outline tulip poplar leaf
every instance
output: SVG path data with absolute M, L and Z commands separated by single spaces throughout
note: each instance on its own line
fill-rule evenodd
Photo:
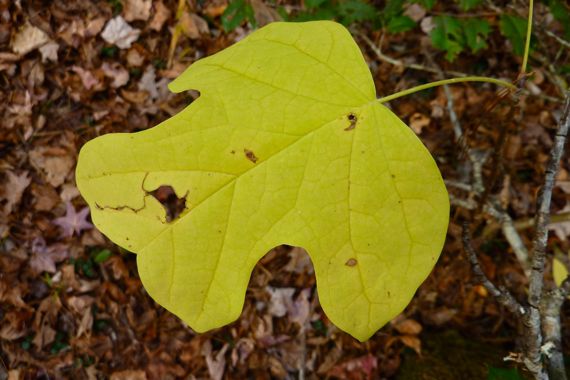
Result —
M 328 20 L 304 23 L 274 23 L 258 30 L 227 49 L 196 62 L 169 85 L 172 91 L 198 90 L 201 96 L 178 114 L 151 129 L 140 132 L 106 134 L 89 142 L 81 149 L 76 175 L 78 187 L 91 208 L 93 223 L 115 243 L 137 254 L 138 269 L 144 286 L 153 299 L 201 333 L 235 321 L 242 311 L 246 290 L 254 265 L 273 247 L 284 244 L 306 248 L 315 268 L 319 301 L 332 323 L 363 342 L 404 309 L 433 267 L 441 251 L 447 228 L 449 208 L 448 196 L 439 171 L 431 155 L 418 138 L 394 113 L 378 102 L 371 74 L 356 43 L 344 27 Z M 161 186 L 170 186 L 186 208 L 175 219 L 169 219 L 166 207 L 153 195 Z

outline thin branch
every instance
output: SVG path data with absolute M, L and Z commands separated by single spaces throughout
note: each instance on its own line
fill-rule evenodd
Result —
M 520 75 L 522 76 L 526 74 L 527 65 L 530 48 L 531 35 L 533 20 L 533 0 L 529 0 L 529 8 L 528 13 L 527 28 L 525 46 L 523 57 L 523 60 L 521 66 Z
M 438 69 L 418 64 L 413 63 L 409 64 L 397 59 L 391 57 L 384 54 L 381 50 L 380 46 L 376 45 L 368 36 L 361 32 L 355 33 L 363 40 L 364 40 L 369 47 L 375 54 L 379 60 L 386 62 L 395 66 L 403 67 L 404 68 L 433 73 L 437 74 L 439 71 Z M 456 77 L 466 77 L 469 75 L 461 72 L 453 71 L 445 71 L 445 74 Z
M 485 209 L 488 213 L 497 219 L 500 223 L 503 234 L 509 243 L 515 254 L 525 273 L 528 279 L 530 275 L 529 256 L 527 248 L 523 242 L 521 237 L 515 227 L 512 219 L 508 213 L 496 206 L 489 205 Z
M 503 288 L 499 288 L 494 285 L 484 273 L 481 269 L 477 255 L 472 245 L 468 225 L 464 223 L 462 237 L 464 250 L 468 258 L 477 281 L 481 283 L 497 301 L 515 315 L 523 317 L 526 313 L 525 308 L 521 305 L 516 300 L 508 290 Z
M 539 195 L 536 219 L 536 225 L 535 229 L 536 233 L 533 243 L 533 259 L 529 293 L 529 303 L 535 307 L 539 306 L 543 288 L 543 276 L 545 261 L 546 246 L 548 237 L 548 228 L 552 194 L 556 175 L 560 167 L 560 161 L 564 152 L 565 143 L 570 125 L 570 90 L 567 94 L 563 113 L 554 139 L 554 143 L 550 153 L 550 158 L 547 166 L 544 185 Z
M 565 40 L 549 30 L 545 29 L 544 28 L 544 33 L 549 36 L 556 40 L 558 43 L 570 49 L 570 42 Z

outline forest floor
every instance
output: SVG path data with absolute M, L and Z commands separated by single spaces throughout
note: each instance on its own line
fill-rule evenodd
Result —
M 194 99 L 194 94 L 171 94 L 165 86 L 195 60 L 216 53 L 247 35 L 253 29 L 246 23 L 226 33 L 220 20 L 227 1 L 187 1 L 181 18 L 176 15 L 178 0 L 58 0 L 50 1 L 0 0 L 0 379 L 132 379 L 288 379 L 299 378 L 378 379 L 383 378 L 422 379 L 517 378 L 513 364 L 501 359 L 517 351 L 516 322 L 474 279 L 461 245 L 462 221 L 471 221 L 484 272 L 496 283 L 510 288 L 521 300 L 525 295 L 526 277 L 497 220 L 472 205 L 471 194 L 459 185 L 469 183 L 465 149 L 488 156 L 482 168 L 486 187 L 513 219 L 525 244 L 530 247 L 533 230 L 530 225 L 564 95 L 562 89 L 564 78 L 552 66 L 569 60 L 570 50 L 538 29 L 530 64 L 533 74 L 516 97 L 498 100 L 496 86 L 476 84 L 450 86 L 452 106 L 467 137 L 457 143 L 446 91 L 441 87 L 392 101 L 392 110 L 415 131 L 436 159 L 449 188 L 453 206 L 446 245 L 435 268 L 404 312 L 363 344 L 331 325 L 317 302 L 313 269 L 305 250 L 279 246 L 258 262 L 251 279 L 242 316 L 229 326 L 199 335 L 149 297 L 138 278 L 136 256 L 113 244 L 92 226 L 86 206 L 75 185 L 74 172 L 79 148 L 93 137 L 112 132 L 131 132 L 147 129 L 174 115 Z M 478 54 L 464 53 L 451 63 L 431 45 L 428 34 L 419 27 L 408 32 L 386 34 L 363 23 L 350 28 L 371 69 L 379 97 L 440 78 L 438 70 L 490 76 L 512 81 L 517 78 L 521 60 L 498 32 L 488 36 L 488 48 Z M 565 157 L 553 195 L 553 214 L 562 214 L 552 226 L 548 255 L 569 253 L 570 163 Z M 259 25 L 279 18 L 271 4 L 252 0 Z M 538 3 L 536 23 L 556 32 L 560 27 Z M 570 345 L 570 305 L 564 307 L 562 317 L 565 353 Z M 303 331 L 291 315 L 309 314 L 309 328 Z M 496 10 L 484 8 L 489 22 L 498 23 Z M 125 23 L 107 29 L 110 20 L 120 16 Z M 513 9 L 525 18 L 526 10 L 520 3 Z M 180 23 L 183 32 L 176 38 L 172 32 Z M 547 284 L 553 282 L 549 265 L 547 269 Z M 455 12 L 453 5 L 438 12 Z M 390 58 L 405 64 L 395 66 Z

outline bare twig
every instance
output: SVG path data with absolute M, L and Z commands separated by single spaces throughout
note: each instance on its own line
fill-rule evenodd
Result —
M 463 230 L 462 237 L 464 250 L 468 258 L 477 281 L 481 283 L 497 301 L 515 315 L 521 317 L 523 317 L 526 313 L 525 309 L 512 295 L 507 289 L 496 287 L 483 272 L 481 268 L 475 251 L 472 245 L 468 224 L 466 222 L 463 226 Z
M 438 69 L 418 64 L 411 63 L 409 64 L 386 55 L 382 52 L 380 46 L 376 45 L 370 38 L 363 33 L 357 32 L 357 36 L 364 40 L 369 47 L 375 54 L 379 60 L 386 62 L 395 66 L 399 66 L 404 68 L 427 72 L 434 73 L 436 74 L 440 72 Z M 445 74 L 456 77 L 466 77 L 469 75 L 461 72 L 453 71 L 445 71 Z
M 527 248 L 523 242 L 521 237 L 515 227 L 512 219 L 508 213 L 496 206 L 489 205 L 485 209 L 488 213 L 499 221 L 503 234 L 512 248 L 527 277 L 530 275 L 529 257 Z
M 548 235 L 548 227 L 552 194 L 553 189 L 555 182 L 555 178 L 560 166 L 560 161 L 563 154 L 567 135 L 570 124 L 570 90 L 567 94 L 563 114 L 560 120 L 557 132 L 554 141 L 546 171 L 545 182 L 539 196 L 536 219 L 536 234 L 533 243 L 532 274 L 531 272 L 529 295 L 529 302 L 534 308 L 539 306 L 543 288 L 543 276 L 545 260 L 546 247 Z
M 560 44 L 570 49 L 570 42 L 560 37 L 554 33 L 547 29 L 544 29 L 543 32 L 550 37 L 551 37 L 554 39 Z

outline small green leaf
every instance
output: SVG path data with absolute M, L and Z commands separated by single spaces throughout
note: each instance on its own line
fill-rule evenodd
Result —
M 465 35 L 467 44 L 473 53 L 475 53 L 482 49 L 487 47 L 486 39 L 489 34 L 491 30 L 490 24 L 486 20 L 482 19 L 473 18 L 469 18 L 463 22 Z
M 384 8 L 382 12 L 382 16 L 388 23 L 391 18 L 392 18 L 397 16 L 403 13 L 404 9 L 403 10 L 404 0 L 387 0 Z
M 222 26 L 226 32 L 232 31 L 243 23 L 243 22 L 248 21 L 255 27 L 256 23 L 253 9 L 251 5 L 245 0 L 232 0 L 221 16 Z
M 511 42 L 515 54 L 521 56 L 524 54 L 524 48 L 526 39 L 527 27 L 527 19 L 512 15 L 506 14 L 502 14 L 500 20 L 500 27 L 501 33 Z
M 109 259 L 112 255 L 112 253 L 111 251 L 107 249 L 103 249 L 103 250 L 96 252 L 93 256 L 93 261 L 96 263 L 102 263 Z
M 458 1 L 460 7 L 463 11 L 467 11 L 476 7 L 482 3 L 482 0 L 455 0 Z
M 465 40 L 461 23 L 456 18 L 448 16 L 438 16 L 434 19 L 436 26 L 430 34 L 432 42 L 435 47 L 445 51 L 446 53 L 446 59 L 449 61 L 453 61 L 462 50 L 465 44 Z
M 407 31 L 413 29 L 417 24 L 409 17 L 404 15 L 400 15 L 392 18 L 388 23 L 387 28 L 389 32 L 394 33 L 398 33 Z
M 373 20 L 376 16 L 376 8 L 369 4 L 363 1 L 359 0 L 346 0 L 340 2 L 338 6 L 338 12 L 340 17 L 340 21 L 345 25 L 350 25 L 356 22 L 360 22 L 369 20 Z

